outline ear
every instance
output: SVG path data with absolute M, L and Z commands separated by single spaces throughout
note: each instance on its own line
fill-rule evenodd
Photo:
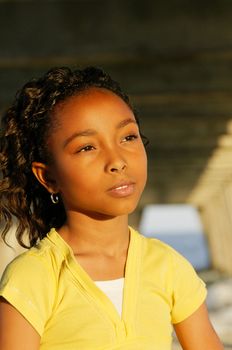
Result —
M 32 171 L 39 182 L 46 188 L 48 192 L 53 193 L 57 193 L 58 191 L 57 187 L 56 182 L 52 177 L 51 172 L 49 168 L 46 164 L 38 162 L 33 162 L 32 165 Z

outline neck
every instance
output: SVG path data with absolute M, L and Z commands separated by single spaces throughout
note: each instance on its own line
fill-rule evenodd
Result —
M 108 220 L 100 220 L 78 213 L 69 213 L 66 223 L 59 231 L 59 233 L 62 237 L 71 247 L 75 253 L 96 253 L 114 256 L 118 255 L 128 247 L 129 243 L 128 216 L 126 215 L 106 219 Z

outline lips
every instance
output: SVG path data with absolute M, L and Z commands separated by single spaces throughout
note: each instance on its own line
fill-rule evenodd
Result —
M 135 183 L 133 182 L 124 182 L 116 185 L 109 189 L 108 192 L 112 195 L 116 197 L 125 197 L 130 195 L 133 194 L 133 193 L 135 189 Z

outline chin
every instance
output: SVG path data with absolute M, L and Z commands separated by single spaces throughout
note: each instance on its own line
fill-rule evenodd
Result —
M 107 214 L 114 217 L 119 216 L 128 215 L 132 213 L 136 208 L 138 203 L 134 204 L 135 203 L 131 204 L 128 203 L 123 205 L 118 206 L 112 205 L 112 207 L 107 210 L 106 214 Z
M 103 202 L 101 206 L 92 206 L 92 208 L 75 208 L 72 210 L 78 212 L 95 219 L 98 220 L 108 220 L 112 218 L 114 218 L 118 216 L 128 215 L 132 213 L 136 208 L 139 201 L 139 199 L 126 198 L 128 199 L 127 200 L 123 199 L 124 200 L 118 200 Z

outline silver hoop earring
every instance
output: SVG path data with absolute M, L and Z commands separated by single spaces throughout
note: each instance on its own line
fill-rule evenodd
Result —
M 59 202 L 59 198 L 58 194 L 52 193 L 50 195 L 51 200 L 53 204 L 58 204 Z

